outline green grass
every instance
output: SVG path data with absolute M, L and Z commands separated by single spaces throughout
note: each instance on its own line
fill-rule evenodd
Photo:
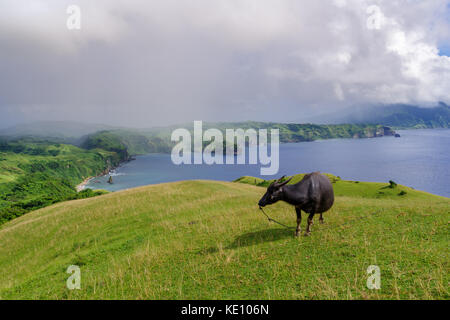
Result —
M 0 299 L 448 299 L 449 266 L 448 243 L 449 199 L 413 190 L 399 185 L 396 189 L 385 188 L 390 184 L 360 183 L 338 181 L 334 183 L 337 196 L 333 209 L 324 215 L 326 224 L 313 226 L 311 237 L 293 238 L 293 231 L 268 223 L 255 205 L 266 189 L 248 184 L 205 181 L 185 181 L 144 187 L 107 194 L 99 197 L 60 203 L 27 214 L 0 226 Z M 283 223 L 295 225 L 294 209 L 282 202 L 267 208 L 269 214 Z M 81 268 L 81 289 L 71 291 L 66 288 L 67 267 L 74 264 Z M 368 266 L 373 264 L 381 267 L 381 290 L 369 290 L 366 286 Z M 407 190 L 406 196 L 395 195 L 401 190 Z

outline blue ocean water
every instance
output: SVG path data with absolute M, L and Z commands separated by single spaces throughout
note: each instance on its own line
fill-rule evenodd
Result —
M 383 182 L 393 181 L 417 189 L 444 196 L 450 197 L 450 129 L 398 130 L 402 138 L 387 137 L 368 139 L 337 139 L 298 143 L 280 144 L 280 167 L 278 176 L 317 171 L 331 173 L 348 180 Z M 173 165 L 169 154 L 150 154 L 136 157 L 136 160 L 125 164 L 112 172 L 113 184 L 106 183 L 109 175 L 93 179 L 89 183 L 87 187 L 95 189 L 106 189 L 112 191 L 120 190 L 144 185 L 192 179 L 202 179 L 231 181 L 245 175 L 272 179 L 272 176 L 260 176 L 260 165 Z

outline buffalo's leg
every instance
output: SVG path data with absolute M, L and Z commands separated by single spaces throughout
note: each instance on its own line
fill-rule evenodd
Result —
M 315 213 L 311 213 L 308 218 L 307 223 L 307 227 L 306 229 L 305 236 L 309 236 L 311 232 L 311 225 L 313 224 L 313 220 L 314 216 Z
M 301 221 L 301 209 L 296 207 L 295 210 L 296 210 L 297 218 L 297 226 L 295 235 L 296 237 L 299 236 L 301 229 L 301 225 L 300 227 Z
M 320 215 L 319 222 L 322 224 L 324 224 L 323 214 L 321 212 Z

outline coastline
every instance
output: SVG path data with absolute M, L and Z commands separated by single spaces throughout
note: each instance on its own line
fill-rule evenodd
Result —
M 76 186 L 76 191 L 79 192 L 80 192 L 85 189 L 86 186 L 89 181 L 93 178 L 95 177 L 89 177 L 85 179 L 84 178 L 83 182 L 82 182 Z
M 77 192 L 80 192 L 85 189 L 86 185 L 90 182 L 89 181 L 95 178 L 103 176 L 109 174 L 114 170 L 121 166 L 123 164 L 134 160 L 136 159 L 132 156 L 127 159 L 123 161 L 121 161 L 118 165 L 104 170 L 101 174 L 94 176 L 92 176 L 88 177 L 75 187 Z

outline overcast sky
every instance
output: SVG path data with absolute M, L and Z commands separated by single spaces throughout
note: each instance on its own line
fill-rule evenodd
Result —
M 146 127 L 194 120 L 223 121 L 251 120 L 301 122 L 312 115 L 340 110 L 345 107 L 398 103 L 409 103 L 431 106 L 440 101 L 450 103 L 450 1 L 442 0 L 218 0 L 57 0 L 0 0 L 0 126 L 39 120 L 59 120 L 86 121 L 118 125 Z M 78 5 L 81 10 L 81 30 L 69 30 L 66 25 L 69 15 L 66 11 L 70 4 Z

